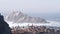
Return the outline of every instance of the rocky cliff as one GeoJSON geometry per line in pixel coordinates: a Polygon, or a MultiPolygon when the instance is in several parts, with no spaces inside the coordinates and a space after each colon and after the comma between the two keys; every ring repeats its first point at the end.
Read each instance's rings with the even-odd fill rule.
{"type": "Polygon", "coordinates": [[[12,34],[11,31],[11,30],[8,24],[4,21],[4,17],[0,14],[0,34],[12,34]]]}
{"type": "Polygon", "coordinates": [[[28,16],[28,15],[21,12],[16,11],[11,13],[7,16],[6,15],[6,20],[16,22],[20,23],[24,22],[31,23],[46,23],[48,22],[44,19],[39,18],[41,17],[34,17],[28,16]]]}

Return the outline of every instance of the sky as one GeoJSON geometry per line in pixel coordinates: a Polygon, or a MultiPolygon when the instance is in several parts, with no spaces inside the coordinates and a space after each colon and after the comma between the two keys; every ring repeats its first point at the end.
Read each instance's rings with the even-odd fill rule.
{"type": "Polygon", "coordinates": [[[22,10],[26,11],[30,12],[28,11],[32,12],[30,11],[31,9],[33,13],[34,12],[35,12],[38,10],[39,13],[39,9],[41,13],[43,9],[44,10],[47,11],[48,7],[48,0],[0,0],[0,9],[5,10],[20,10],[24,9],[22,10]],[[33,10],[37,10],[35,11],[33,10]]]}
{"type": "Polygon", "coordinates": [[[60,11],[60,0],[0,0],[0,11],[2,14],[6,14],[6,12],[9,13],[13,11],[20,11],[27,14],[34,16],[36,16],[44,18],[59,18],[60,16],[59,17],[60,11]]]}

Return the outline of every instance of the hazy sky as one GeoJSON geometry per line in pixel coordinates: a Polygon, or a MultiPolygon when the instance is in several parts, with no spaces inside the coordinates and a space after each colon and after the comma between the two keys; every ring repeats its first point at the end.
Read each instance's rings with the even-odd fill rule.
{"type": "Polygon", "coordinates": [[[60,13],[60,0],[0,0],[0,12],[4,12],[5,14],[5,12],[16,11],[14,10],[18,11],[16,10],[20,11],[20,10],[25,13],[28,13],[32,15],[33,14],[34,16],[34,14],[39,16],[40,14],[43,18],[44,15],[46,18],[46,15],[52,15],[50,14],[56,15],[57,14],[59,16],[58,14],[60,13]]]}
{"type": "Polygon", "coordinates": [[[60,11],[60,0],[0,0],[0,9],[5,10],[23,10],[21,9],[27,10],[28,8],[28,12],[31,10],[33,10],[34,13],[36,10],[36,13],[38,9],[38,12],[49,12],[57,11],[55,12],[60,11]],[[34,12],[34,10],[35,10],[35,11],[34,12]],[[48,11],[48,10],[49,10],[50,11],[48,11]]]}

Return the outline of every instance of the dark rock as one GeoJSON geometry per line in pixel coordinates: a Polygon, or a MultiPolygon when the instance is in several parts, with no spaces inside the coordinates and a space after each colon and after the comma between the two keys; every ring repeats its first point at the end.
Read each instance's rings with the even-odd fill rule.
{"type": "Polygon", "coordinates": [[[0,14],[0,34],[12,34],[11,31],[11,30],[8,24],[4,21],[4,17],[0,14]]]}
{"type": "Polygon", "coordinates": [[[34,34],[31,32],[23,32],[25,33],[20,33],[23,34],[34,34]]]}

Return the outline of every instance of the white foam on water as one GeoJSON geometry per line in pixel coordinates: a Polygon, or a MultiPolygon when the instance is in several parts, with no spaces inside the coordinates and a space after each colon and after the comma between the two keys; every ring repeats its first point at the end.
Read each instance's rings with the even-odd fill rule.
{"type": "Polygon", "coordinates": [[[33,24],[33,25],[42,26],[58,26],[59,27],[60,26],[60,22],[51,21],[47,21],[51,23],[15,23],[9,21],[5,21],[9,24],[10,27],[21,26],[29,26],[27,25],[31,26],[33,24]]]}

